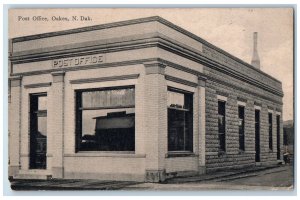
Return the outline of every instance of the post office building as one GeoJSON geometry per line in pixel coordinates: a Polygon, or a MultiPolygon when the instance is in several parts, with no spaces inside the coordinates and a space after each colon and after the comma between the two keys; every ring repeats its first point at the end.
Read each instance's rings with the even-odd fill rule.
{"type": "Polygon", "coordinates": [[[14,38],[9,41],[9,177],[35,179],[36,178],[124,180],[159,182],[175,176],[203,174],[213,171],[273,164],[282,160],[282,100],[283,96],[282,83],[261,70],[258,53],[256,49],[257,33],[254,34],[254,48],[252,64],[248,64],[182,28],[160,17],[151,17],[75,29],[14,38]]]}

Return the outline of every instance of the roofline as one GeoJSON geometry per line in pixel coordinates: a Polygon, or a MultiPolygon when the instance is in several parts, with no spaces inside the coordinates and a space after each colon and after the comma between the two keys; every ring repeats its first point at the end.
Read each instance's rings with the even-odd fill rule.
{"type": "Polygon", "coordinates": [[[25,36],[17,37],[11,39],[13,43],[26,41],[44,38],[64,35],[78,33],[85,32],[110,28],[123,26],[136,24],[148,22],[157,21],[194,39],[199,42],[204,44],[219,52],[240,63],[266,76],[279,83],[282,83],[279,80],[260,70],[240,59],[225,51],[194,34],[182,28],[163,18],[159,16],[153,16],[149,17],[115,22],[98,25],[84,27],[66,30],[60,31],[50,32],[25,36]]]}

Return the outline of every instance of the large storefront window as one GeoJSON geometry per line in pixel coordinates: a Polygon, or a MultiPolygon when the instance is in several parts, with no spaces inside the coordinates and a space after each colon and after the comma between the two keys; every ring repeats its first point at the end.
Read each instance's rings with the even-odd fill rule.
{"type": "Polygon", "coordinates": [[[193,94],[179,91],[173,89],[169,89],[168,94],[168,151],[186,151],[193,152],[193,94]]]}
{"type": "Polygon", "coordinates": [[[112,88],[78,91],[76,93],[77,108],[76,119],[77,128],[76,133],[76,151],[135,151],[135,90],[133,87],[127,87],[125,88],[112,88]]]}

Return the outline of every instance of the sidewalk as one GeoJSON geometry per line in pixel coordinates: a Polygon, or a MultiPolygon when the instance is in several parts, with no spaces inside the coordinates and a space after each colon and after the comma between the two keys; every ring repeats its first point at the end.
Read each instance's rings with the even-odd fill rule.
{"type": "Polygon", "coordinates": [[[193,191],[202,190],[274,190],[274,187],[281,190],[292,190],[293,178],[292,166],[283,166],[275,165],[277,166],[259,167],[236,170],[231,170],[196,176],[186,177],[179,177],[167,180],[163,183],[141,183],[137,182],[115,181],[85,180],[70,180],[62,179],[40,180],[11,180],[11,188],[14,190],[124,190],[140,190],[138,191],[165,190],[175,191],[184,190],[195,190],[193,191]],[[281,176],[281,179],[277,178],[281,176]],[[280,180],[285,178],[286,180],[280,180]]]}

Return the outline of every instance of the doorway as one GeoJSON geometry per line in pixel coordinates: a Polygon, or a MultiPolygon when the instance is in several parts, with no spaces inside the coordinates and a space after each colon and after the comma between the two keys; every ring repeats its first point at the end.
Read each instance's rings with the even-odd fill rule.
{"type": "Polygon", "coordinates": [[[29,168],[32,169],[46,169],[47,163],[46,155],[47,151],[47,94],[43,93],[41,94],[31,94],[30,97],[30,145],[29,143],[30,151],[30,164],[29,168]]]}
{"type": "Polygon", "coordinates": [[[255,160],[256,162],[260,162],[260,110],[255,110],[255,149],[256,153],[255,160]]]}
{"type": "Polygon", "coordinates": [[[280,160],[281,159],[280,152],[281,148],[280,150],[280,115],[278,115],[276,116],[277,126],[277,160],[280,160]]]}

